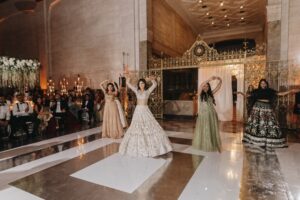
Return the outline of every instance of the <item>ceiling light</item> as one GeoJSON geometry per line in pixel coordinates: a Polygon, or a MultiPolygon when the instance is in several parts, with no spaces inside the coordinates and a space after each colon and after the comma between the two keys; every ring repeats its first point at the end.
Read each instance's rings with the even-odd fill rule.
{"type": "Polygon", "coordinates": [[[227,15],[225,15],[224,18],[227,18],[227,15]]]}
{"type": "Polygon", "coordinates": [[[245,7],[242,5],[241,4],[240,9],[243,9],[245,7]]]}
{"type": "Polygon", "coordinates": [[[224,7],[224,2],[222,0],[220,3],[221,8],[223,5],[224,7]]]}
{"type": "Polygon", "coordinates": [[[211,24],[214,25],[214,22],[212,20],[211,24]]]}
{"type": "Polygon", "coordinates": [[[244,17],[241,17],[241,20],[244,20],[244,17]]]}
{"type": "Polygon", "coordinates": [[[202,0],[199,0],[198,3],[202,3],[202,0]]]}
{"type": "Polygon", "coordinates": [[[228,23],[227,26],[228,27],[231,25],[228,23]]]}
{"type": "Polygon", "coordinates": [[[207,12],[206,14],[208,17],[209,13],[209,12],[207,12]]]}

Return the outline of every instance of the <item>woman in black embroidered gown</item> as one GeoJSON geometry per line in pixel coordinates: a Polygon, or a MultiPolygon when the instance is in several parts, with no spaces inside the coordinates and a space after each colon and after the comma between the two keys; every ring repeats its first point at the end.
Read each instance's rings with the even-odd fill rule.
{"type": "Polygon", "coordinates": [[[276,148],[287,147],[287,142],[285,136],[280,129],[278,120],[277,120],[273,109],[277,96],[283,96],[288,94],[291,92],[284,92],[278,93],[274,90],[270,88],[268,83],[265,79],[261,79],[259,83],[258,89],[254,90],[251,97],[254,104],[247,122],[245,133],[243,138],[243,142],[251,144],[257,146],[265,148],[276,148]]]}

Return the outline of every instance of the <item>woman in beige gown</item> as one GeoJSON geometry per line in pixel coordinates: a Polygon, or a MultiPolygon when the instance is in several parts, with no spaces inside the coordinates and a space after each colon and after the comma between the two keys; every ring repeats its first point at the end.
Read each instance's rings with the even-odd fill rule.
{"type": "Polygon", "coordinates": [[[105,95],[105,103],[103,116],[102,131],[102,137],[105,138],[112,138],[116,139],[120,138],[124,135],[124,131],[122,126],[118,109],[115,99],[117,95],[117,91],[116,91],[113,83],[110,83],[109,84],[107,80],[100,84],[101,88],[103,91],[105,95]],[[104,89],[104,84],[107,83],[106,89],[104,89]]]}

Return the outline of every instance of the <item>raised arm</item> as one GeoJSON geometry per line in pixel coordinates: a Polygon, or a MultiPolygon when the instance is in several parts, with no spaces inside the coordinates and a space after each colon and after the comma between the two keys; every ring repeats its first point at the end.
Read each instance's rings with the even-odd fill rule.
{"type": "Polygon", "coordinates": [[[127,78],[126,80],[126,84],[133,92],[137,93],[137,88],[130,83],[130,78],[127,78]]]}
{"type": "Polygon", "coordinates": [[[283,96],[287,95],[291,93],[293,94],[299,92],[300,90],[298,89],[293,89],[288,91],[282,92],[278,92],[277,95],[279,96],[283,96]]]}
{"type": "Polygon", "coordinates": [[[241,95],[245,98],[246,97],[247,97],[249,96],[244,93],[239,91],[236,92],[234,92],[234,94],[241,95]]]}
{"type": "Polygon", "coordinates": [[[117,82],[112,83],[114,84],[115,90],[114,95],[117,96],[118,96],[119,90],[119,88],[117,84],[115,83],[117,82]]]}
{"type": "Polygon", "coordinates": [[[222,83],[222,79],[219,77],[213,77],[214,78],[211,80],[215,80],[215,79],[219,80],[219,82],[215,89],[212,91],[214,95],[218,90],[219,92],[219,90],[221,87],[222,83]]]}
{"type": "Polygon", "coordinates": [[[155,78],[151,79],[152,84],[150,88],[147,90],[149,94],[151,94],[157,86],[157,82],[153,79],[155,78]]]}
{"type": "Polygon", "coordinates": [[[103,94],[106,94],[106,91],[104,87],[104,84],[108,82],[108,80],[104,80],[106,81],[102,81],[100,84],[100,86],[101,90],[105,93],[103,94]]]}

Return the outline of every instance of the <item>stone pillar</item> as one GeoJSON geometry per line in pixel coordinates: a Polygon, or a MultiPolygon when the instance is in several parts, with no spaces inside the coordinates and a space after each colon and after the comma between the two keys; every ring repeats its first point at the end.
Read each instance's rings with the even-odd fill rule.
{"type": "Polygon", "coordinates": [[[280,60],[284,61],[288,60],[289,39],[289,8],[290,0],[281,0],[281,47],[280,56],[280,60]]]}
{"type": "Polygon", "coordinates": [[[268,61],[276,61],[280,60],[284,61],[288,60],[288,46],[289,42],[288,38],[289,32],[289,0],[268,0],[267,11],[267,57],[268,61]]]}
{"type": "Polygon", "coordinates": [[[282,71],[287,70],[289,66],[287,64],[288,59],[289,41],[289,6],[290,0],[268,0],[267,11],[267,62],[272,63],[271,65],[267,65],[267,74],[269,78],[272,82],[270,83],[273,88],[280,91],[288,85],[288,77],[282,74],[278,75],[272,72],[278,72],[282,71]]]}
{"type": "Polygon", "coordinates": [[[48,13],[49,1],[43,1],[39,3],[38,2],[36,10],[38,18],[37,23],[38,36],[39,50],[38,48],[39,56],[39,60],[41,64],[40,75],[40,85],[42,89],[46,89],[47,87],[47,80],[51,74],[49,58],[49,46],[48,35],[49,31],[48,20],[48,13]]]}
{"type": "Polygon", "coordinates": [[[276,60],[280,60],[281,39],[281,0],[268,0],[267,11],[267,60],[270,61],[276,60]]]}
{"type": "Polygon", "coordinates": [[[136,48],[135,53],[136,51],[135,61],[136,69],[143,71],[143,70],[147,70],[149,51],[151,51],[151,42],[149,42],[149,40],[151,41],[152,35],[148,33],[152,31],[152,22],[151,24],[152,18],[152,1],[150,0],[135,0],[135,34],[136,48]]]}

